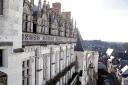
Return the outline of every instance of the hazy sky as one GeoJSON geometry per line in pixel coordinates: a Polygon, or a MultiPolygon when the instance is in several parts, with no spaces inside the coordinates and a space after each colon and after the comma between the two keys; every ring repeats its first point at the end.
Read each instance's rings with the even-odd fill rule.
{"type": "MultiPolygon", "coordinates": [[[[83,38],[83,39],[88,40],[92,40],[90,39],[96,40],[94,39],[109,41],[119,41],[123,42],[128,41],[128,7],[128,0],[47,0],[51,3],[50,4],[53,2],[61,2],[62,4],[62,9],[64,9],[66,11],[71,11],[74,18],[77,22],[77,25],[80,31],[83,38]]],[[[35,0],[36,5],[38,2],[38,0],[35,0]]],[[[42,1],[43,3],[43,0],[42,1]]]]}

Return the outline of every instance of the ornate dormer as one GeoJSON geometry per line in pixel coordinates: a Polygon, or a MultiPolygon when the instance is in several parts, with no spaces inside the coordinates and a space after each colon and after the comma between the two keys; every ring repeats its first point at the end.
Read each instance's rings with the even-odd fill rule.
{"type": "Polygon", "coordinates": [[[49,34],[49,24],[48,19],[46,13],[42,15],[42,28],[41,32],[44,34],[49,34]]]}
{"type": "Polygon", "coordinates": [[[49,17],[47,11],[49,11],[47,10],[46,0],[44,0],[44,3],[43,3],[43,8],[41,8],[41,11],[39,11],[39,14],[37,19],[37,31],[38,33],[42,33],[42,34],[49,34],[49,20],[48,20],[48,17],[49,17]],[[40,13],[41,12],[41,13],[40,13]]]}
{"type": "Polygon", "coordinates": [[[36,32],[39,33],[43,33],[41,32],[42,28],[42,4],[41,0],[39,0],[38,4],[38,8],[37,19],[37,27],[36,32]]]}
{"type": "Polygon", "coordinates": [[[66,21],[65,26],[66,24],[65,29],[65,36],[68,37],[69,37],[70,29],[70,25],[68,21],[66,21]]]}
{"type": "Polygon", "coordinates": [[[61,36],[65,36],[65,21],[62,15],[60,15],[59,19],[58,23],[59,21],[59,35],[61,36]]]}
{"type": "Polygon", "coordinates": [[[68,36],[73,37],[73,30],[74,24],[73,19],[72,17],[70,24],[70,35],[68,36]]]}
{"type": "Polygon", "coordinates": [[[32,12],[33,0],[30,1],[32,2],[27,1],[29,0],[24,0],[23,5],[23,29],[22,27],[23,32],[33,32],[32,21],[32,12]]]}
{"type": "Polygon", "coordinates": [[[50,6],[49,1],[47,5],[46,4],[46,9],[47,11],[46,12],[47,18],[49,21],[50,10],[50,6]]]}
{"type": "Polygon", "coordinates": [[[51,9],[50,14],[50,34],[53,35],[58,35],[59,31],[58,30],[58,17],[55,13],[53,9],[51,9]]]}
{"type": "Polygon", "coordinates": [[[49,6],[50,8],[49,4],[50,3],[46,4],[46,0],[44,0],[42,14],[43,14],[42,17],[42,26],[43,24],[42,28],[43,26],[42,32],[45,34],[49,34],[49,6]]]}
{"type": "Polygon", "coordinates": [[[57,17],[54,17],[54,19],[52,23],[51,24],[51,34],[54,35],[58,35],[58,24],[57,17]]]}

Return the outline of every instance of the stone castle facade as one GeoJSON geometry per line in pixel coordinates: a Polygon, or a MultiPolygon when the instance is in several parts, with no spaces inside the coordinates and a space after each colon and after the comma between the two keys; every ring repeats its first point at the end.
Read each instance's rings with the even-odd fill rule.
{"type": "Polygon", "coordinates": [[[71,12],[61,12],[61,3],[57,2],[52,4],[52,9],[49,4],[44,0],[43,5],[42,4],[41,0],[39,0],[38,6],[34,6],[34,0],[0,0],[0,85],[61,85],[70,84],[69,80],[72,80],[74,74],[75,75],[76,70],[75,68],[76,62],[76,58],[74,50],[74,46],[76,45],[77,28],[74,24],[73,18],[72,20],[71,18],[71,12]]]}

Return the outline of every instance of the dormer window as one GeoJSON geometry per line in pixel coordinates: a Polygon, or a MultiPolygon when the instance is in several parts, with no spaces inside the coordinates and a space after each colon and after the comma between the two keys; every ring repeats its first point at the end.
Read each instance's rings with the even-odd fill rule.
{"type": "Polygon", "coordinates": [[[3,52],[0,48],[0,67],[3,66],[3,52]]]}
{"type": "Polygon", "coordinates": [[[3,15],[3,0],[0,0],[0,15],[3,15]]]}
{"type": "Polygon", "coordinates": [[[26,32],[31,32],[31,20],[30,15],[24,13],[23,16],[23,31],[26,32]]]}

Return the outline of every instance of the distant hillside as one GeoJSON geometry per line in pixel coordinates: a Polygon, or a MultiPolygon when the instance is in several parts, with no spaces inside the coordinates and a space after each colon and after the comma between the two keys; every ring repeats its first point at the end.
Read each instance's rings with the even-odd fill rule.
{"type": "Polygon", "coordinates": [[[83,47],[87,49],[88,50],[97,50],[97,51],[101,50],[104,51],[102,50],[106,51],[108,48],[112,48],[120,51],[125,49],[124,48],[123,45],[124,47],[124,43],[116,42],[109,42],[98,40],[84,40],[83,43],[83,47]]]}

